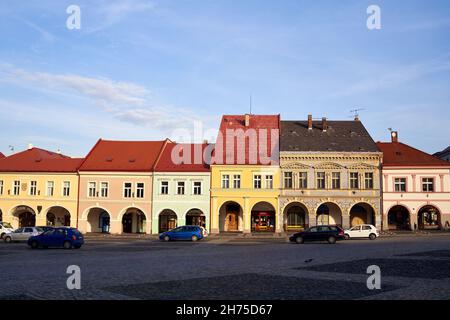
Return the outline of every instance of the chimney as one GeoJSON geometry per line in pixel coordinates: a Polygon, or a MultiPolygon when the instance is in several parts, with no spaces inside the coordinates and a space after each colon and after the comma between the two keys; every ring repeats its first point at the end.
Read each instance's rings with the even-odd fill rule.
{"type": "Polygon", "coordinates": [[[58,154],[62,154],[62,153],[61,149],[58,149],[56,153],[58,154]]]}
{"type": "Polygon", "coordinates": [[[313,123],[312,116],[310,113],[308,116],[308,130],[312,130],[313,128],[313,123]]]}
{"type": "Polygon", "coordinates": [[[323,132],[326,132],[328,128],[327,120],[326,117],[323,117],[322,120],[322,128],[323,132]]]}
{"type": "Polygon", "coordinates": [[[31,150],[33,148],[33,144],[29,143],[28,146],[28,150],[31,150]]]}
{"type": "Polygon", "coordinates": [[[249,127],[250,123],[250,114],[245,114],[245,127],[249,127]]]}
{"type": "Polygon", "coordinates": [[[398,132],[396,131],[392,131],[391,134],[391,141],[394,143],[398,143],[398,132]]]}

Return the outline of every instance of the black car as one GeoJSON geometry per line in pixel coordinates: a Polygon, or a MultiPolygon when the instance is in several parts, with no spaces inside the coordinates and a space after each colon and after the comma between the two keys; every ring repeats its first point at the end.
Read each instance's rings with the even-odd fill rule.
{"type": "Polygon", "coordinates": [[[306,241],[328,241],[328,243],[333,244],[338,240],[342,240],[345,239],[345,235],[344,231],[341,227],[337,226],[327,225],[323,225],[321,226],[317,226],[309,228],[302,232],[292,235],[289,240],[298,244],[302,244],[306,241]]]}

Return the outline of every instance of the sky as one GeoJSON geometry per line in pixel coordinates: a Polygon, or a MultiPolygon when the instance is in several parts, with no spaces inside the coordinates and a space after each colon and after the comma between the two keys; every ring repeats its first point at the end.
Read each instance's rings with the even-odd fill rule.
{"type": "Polygon", "coordinates": [[[399,131],[399,140],[432,154],[450,145],[450,3],[446,0],[381,1],[377,0],[328,0],[190,0],[69,0],[1,0],[0,8],[0,151],[9,154],[26,149],[29,144],[73,156],[85,156],[99,138],[123,140],[162,140],[168,137],[178,141],[215,139],[222,114],[242,114],[250,112],[250,96],[253,114],[280,114],[283,120],[306,120],[309,113],[318,119],[326,117],[332,120],[351,120],[353,109],[362,109],[359,116],[375,141],[389,141],[389,128],[399,131]],[[381,11],[381,29],[369,30],[366,23],[369,16],[366,9],[371,5],[378,5],[381,11]],[[70,15],[66,11],[70,5],[80,6],[81,29],[67,29],[66,22],[70,15]]]}

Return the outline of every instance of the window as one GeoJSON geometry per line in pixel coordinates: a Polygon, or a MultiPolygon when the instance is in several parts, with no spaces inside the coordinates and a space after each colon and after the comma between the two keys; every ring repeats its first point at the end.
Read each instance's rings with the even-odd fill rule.
{"type": "Polygon", "coordinates": [[[394,188],[395,192],[406,192],[406,178],[395,178],[394,181],[394,188]]]}
{"type": "Polygon", "coordinates": [[[70,196],[70,182],[68,181],[64,181],[63,184],[63,196],[67,197],[70,196]]]}
{"type": "Polygon", "coordinates": [[[307,189],[307,172],[300,172],[299,175],[299,188],[302,189],[307,189]]]}
{"type": "Polygon", "coordinates": [[[261,189],[262,185],[261,184],[262,176],[260,175],[255,175],[254,178],[254,189],[261,189]]]}
{"type": "Polygon", "coordinates": [[[168,191],[169,187],[169,182],[167,181],[162,181],[161,184],[161,194],[166,195],[167,195],[169,190],[168,191]]]}
{"type": "Polygon", "coordinates": [[[325,172],[317,172],[317,189],[324,189],[326,188],[325,177],[325,172]]]}
{"type": "Polygon", "coordinates": [[[332,189],[340,189],[341,184],[340,181],[340,172],[333,172],[332,175],[332,189]]]}
{"type": "Polygon", "coordinates": [[[423,192],[434,192],[434,179],[432,178],[422,178],[422,188],[423,192]]]}
{"type": "Polygon", "coordinates": [[[96,197],[96,182],[89,182],[88,187],[88,197],[96,197]]]}
{"type": "Polygon", "coordinates": [[[177,183],[177,194],[180,195],[184,195],[185,193],[185,182],[180,181],[178,182],[177,183]]]}
{"type": "Polygon", "coordinates": [[[124,183],[124,198],[131,198],[132,196],[132,183],[124,183]]]}
{"type": "Polygon", "coordinates": [[[293,173],[291,172],[284,172],[284,188],[288,189],[292,189],[293,187],[293,179],[292,181],[293,173]]]}
{"type": "Polygon", "coordinates": [[[4,195],[3,194],[4,183],[3,180],[0,180],[0,195],[4,195]]]}
{"type": "Polygon", "coordinates": [[[193,187],[193,191],[194,195],[201,195],[202,193],[202,183],[200,182],[194,182],[193,187]]]}
{"type": "Polygon", "coordinates": [[[230,176],[228,175],[222,175],[222,188],[225,189],[229,189],[230,185],[230,176]]]}
{"type": "Polygon", "coordinates": [[[234,175],[233,178],[233,188],[236,189],[240,189],[241,185],[241,176],[239,175],[234,175]]]}
{"type": "Polygon", "coordinates": [[[266,175],[265,178],[265,185],[266,189],[273,189],[273,175],[266,175]]]}
{"type": "Polygon", "coordinates": [[[373,189],[374,185],[374,177],[373,173],[365,173],[365,189],[373,189]]]}
{"type": "Polygon", "coordinates": [[[136,192],[136,197],[139,198],[144,198],[144,183],[137,183],[136,192]]]}
{"type": "Polygon", "coordinates": [[[351,172],[350,175],[350,188],[353,189],[359,189],[359,177],[358,172],[351,172]]]}
{"type": "Polygon", "coordinates": [[[54,182],[52,181],[48,181],[47,184],[47,196],[53,196],[54,192],[54,182]]]}
{"type": "Polygon", "coordinates": [[[107,198],[108,196],[109,186],[108,182],[101,182],[100,189],[100,196],[104,198],[107,198]]]}
{"type": "Polygon", "coordinates": [[[30,196],[36,196],[37,194],[37,181],[31,181],[30,184],[30,190],[29,192],[30,196]]]}
{"type": "Polygon", "coordinates": [[[20,193],[20,181],[14,181],[13,184],[13,195],[19,195],[20,193]]]}

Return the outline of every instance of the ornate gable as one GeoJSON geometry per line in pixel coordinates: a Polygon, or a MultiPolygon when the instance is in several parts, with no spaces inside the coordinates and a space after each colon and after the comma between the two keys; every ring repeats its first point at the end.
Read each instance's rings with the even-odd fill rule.
{"type": "Polygon", "coordinates": [[[306,169],[306,170],[311,168],[310,166],[299,162],[293,162],[281,166],[283,170],[284,169],[306,169]]]}
{"type": "Polygon", "coordinates": [[[315,169],[334,170],[346,169],[345,168],[345,167],[337,163],[329,162],[324,162],[326,163],[321,163],[315,166],[315,169]]]}
{"type": "Polygon", "coordinates": [[[359,164],[355,164],[348,167],[348,169],[353,170],[376,170],[377,168],[376,166],[364,163],[357,163],[359,164]]]}

